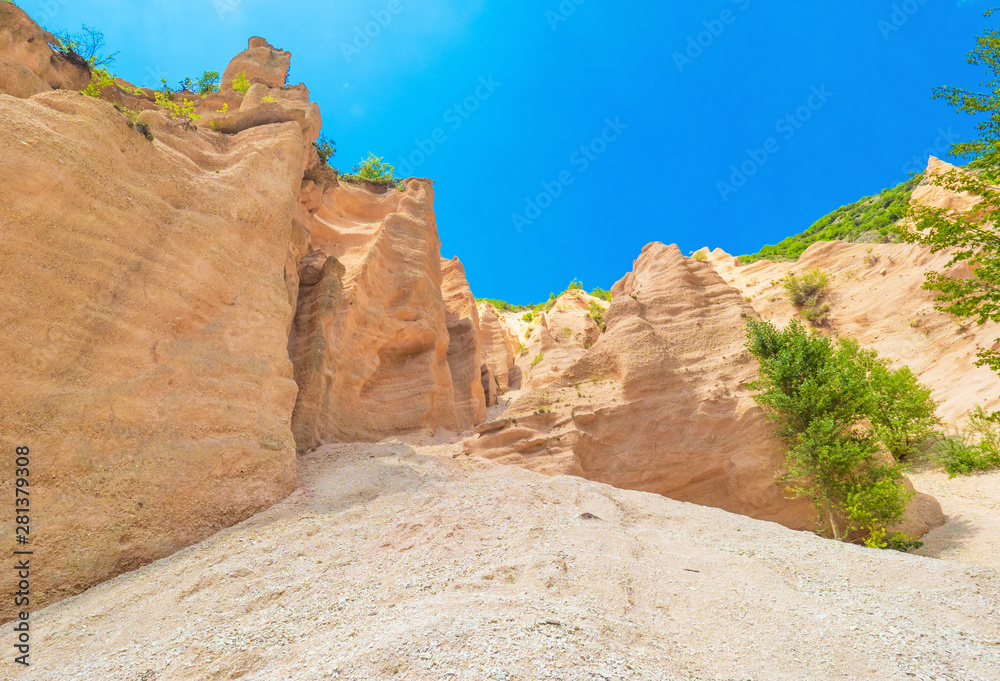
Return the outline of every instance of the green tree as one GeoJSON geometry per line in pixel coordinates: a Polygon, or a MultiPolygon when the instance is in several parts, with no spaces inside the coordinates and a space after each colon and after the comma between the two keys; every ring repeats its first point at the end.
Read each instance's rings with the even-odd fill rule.
{"type": "MultiPolygon", "coordinates": [[[[937,293],[938,308],[959,317],[972,318],[981,324],[1000,321],[1000,236],[995,227],[1000,219],[1000,192],[997,188],[1000,166],[1000,31],[989,29],[977,39],[967,63],[985,68],[988,75],[981,92],[954,86],[935,87],[932,98],[942,99],[959,112],[979,118],[977,139],[953,145],[950,153],[958,157],[975,158],[968,171],[954,170],[929,177],[928,182],[958,192],[968,192],[979,200],[970,212],[964,213],[915,205],[910,208],[915,227],[913,232],[903,232],[904,239],[930,246],[933,252],[954,249],[945,270],[963,263],[973,271],[971,278],[957,278],[946,272],[928,272],[924,287],[937,293]]],[[[988,366],[1000,374],[1000,352],[981,349],[977,365],[988,366]]]]}
{"type": "Polygon", "coordinates": [[[324,136],[320,136],[318,140],[313,143],[321,162],[329,166],[329,161],[336,153],[336,143],[324,136]]]}
{"type": "Polygon", "coordinates": [[[760,377],[749,387],[760,392],[754,397],[778,424],[776,432],[787,444],[787,472],[781,479],[792,493],[808,498],[835,539],[861,535],[867,547],[906,546],[911,538],[898,534],[887,537],[889,527],[902,519],[911,495],[903,478],[903,465],[889,453],[917,435],[925,425],[922,419],[896,415],[889,419],[882,411],[908,413],[903,405],[910,404],[909,412],[933,411],[933,402],[906,370],[892,371],[873,351],[861,349],[854,340],[841,340],[835,344],[829,338],[809,332],[796,320],[780,332],[771,323],[751,320],[747,327],[747,347],[760,363],[760,377]]]}

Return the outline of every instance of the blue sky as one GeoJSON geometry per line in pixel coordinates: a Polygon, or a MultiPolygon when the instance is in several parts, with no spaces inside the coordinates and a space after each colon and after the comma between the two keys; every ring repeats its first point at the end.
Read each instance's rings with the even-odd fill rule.
{"type": "Polygon", "coordinates": [[[476,295],[520,302],[540,301],[578,277],[587,288],[612,286],[649,241],[676,243],[686,253],[708,244],[740,255],[798,232],[837,207],[904,181],[931,150],[944,157],[950,142],[973,135],[972,123],[929,96],[933,85],[976,85],[981,74],[964,59],[988,21],[981,16],[988,3],[971,0],[933,0],[766,3],[761,0],[608,3],[597,0],[541,0],[529,3],[493,0],[350,0],[339,2],[240,0],[19,0],[20,5],[47,28],[78,30],[82,22],[104,31],[109,49],[120,51],[114,71],[138,85],[153,85],[223,68],[253,34],[293,53],[291,83],[305,82],[323,111],[324,133],[338,142],[334,165],[348,170],[370,150],[409,173],[436,181],[436,210],[443,255],[461,257],[476,295]]]}

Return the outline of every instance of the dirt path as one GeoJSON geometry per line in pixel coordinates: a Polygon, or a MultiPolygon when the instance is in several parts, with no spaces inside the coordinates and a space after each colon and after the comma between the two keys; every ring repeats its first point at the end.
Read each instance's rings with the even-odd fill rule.
{"type": "MultiPolygon", "coordinates": [[[[300,489],[285,502],[200,544],[36,613],[32,619],[34,668],[20,679],[102,681],[389,679],[482,680],[735,679],[765,681],[813,679],[1000,679],[1000,575],[992,569],[836,543],[724,512],[566,477],[552,478],[459,455],[460,445],[388,444],[328,446],[302,459],[300,489]]],[[[0,678],[14,678],[8,656],[4,656],[0,678]]]]}

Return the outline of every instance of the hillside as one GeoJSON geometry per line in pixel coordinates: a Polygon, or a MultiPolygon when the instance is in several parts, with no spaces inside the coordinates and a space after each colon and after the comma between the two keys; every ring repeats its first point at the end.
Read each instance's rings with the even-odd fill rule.
{"type": "Polygon", "coordinates": [[[812,244],[821,241],[837,241],[871,243],[892,241],[892,227],[906,216],[910,195],[923,179],[922,173],[892,188],[883,190],[880,194],[864,198],[838,209],[816,221],[810,228],[799,234],[788,237],[777,244],[765,246],[755,254],[739,256],[741,264],[748,264],[764,259],[776,261],[795,260],[812,244]]]}

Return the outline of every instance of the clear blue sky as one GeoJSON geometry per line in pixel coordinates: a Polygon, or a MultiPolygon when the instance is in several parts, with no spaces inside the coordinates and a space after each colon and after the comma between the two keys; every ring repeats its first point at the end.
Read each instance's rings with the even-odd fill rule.
{"type": "Polygon", "coordinates": [[[973,124],[929,96],[933,85],[976,85],[981,74],[964,59],[984,26],[985,0],[860,0],[783,3],[743,0],[614,3],[586,0],[523,2],[492,0],[345,0],[336,2],[240,0],[19,0],[19,4],[47,28],[78,30],[83,22],[105,31],[109,49],[121,51],[114,71],[137,84],[152,85],[223,68],[253,34],[293,53],[291,82],[306,82],[322,109],[325,134],[337,141],[335,165],[348,170],[370,150],[396,164],[410,156],[413,174],[436,180],[436,208],[444,255],[461,257],[476,295],[520,302],[540,301],[576,277],[588,288],[609,286],[628,271],[645,242],[677,243],[685,253],[708,244],[740,255],[798,232],[829,211],[904,180],[929,148],[945,155],[943,134],[970,137],[973,124]],[[719,186],[722,181],[736,189],[731,166],[756,170],[735,192],[719,186]],[[544,193],[537,212],[525,203],[544,193]]]}

